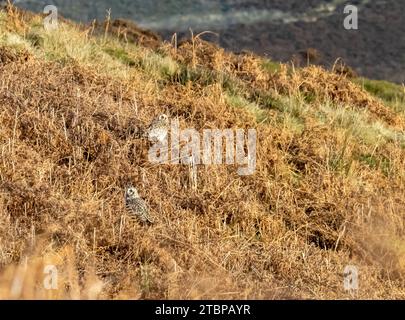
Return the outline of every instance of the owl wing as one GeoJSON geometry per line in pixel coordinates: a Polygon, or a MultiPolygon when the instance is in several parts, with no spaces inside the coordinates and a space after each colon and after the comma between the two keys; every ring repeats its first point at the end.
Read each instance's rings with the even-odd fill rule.
{"type": "Polygon", "coordinates": [[[141,198],[138,198],[134,199],[130,199],[130,200],[127,204],[127,208],[128,208],[130,212],[137,216],[142,220],[140,221],[146,222],[153,223],[153,221],[150,216],[149,210],[144,200],[140,199],[141,198]]]}
{"type": "Polygon", "coordinates": [[[158,119],[154,119],[149,126],[148,126],[144,129],[143,134],[142,133],[143,138],[149,138],[150,134],[154,131],[154,129],[158,127],[159,121],[158,119]]]}
{"type": "Polygon", "coordinates": [[[149,134],[149,133],[156,125],[156,120],[158,119],[153,119],[151,123],[148,125],[143,127],[139,136],[142,138],[148,138],[149,134]]]}
{"type": "Polygon", "coordinates": [[[146,222],[153,223],[153,219],[151,218],[150,211],[145,201],[141,199],[138,199],[139,210],[141,214],[141,219],[146,222]]]}
{"type": "Polygon", "coordinates": [[[156,119],[153,119],[149,126],[147,127],[147,131],[150,131],[154,129],[155,128],[159,127],[159,124],[160,122],[158,118],[154,118],[156,119]]]}

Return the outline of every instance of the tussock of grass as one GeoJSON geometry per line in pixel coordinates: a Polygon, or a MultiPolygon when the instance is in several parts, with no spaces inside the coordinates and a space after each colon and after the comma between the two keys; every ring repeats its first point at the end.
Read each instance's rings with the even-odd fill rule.
{"type": "Polygon", "coordinates": [[[324,122],[329,124],[336,128],[343,128],[349,131],[351,135],[357,138],[362,142],[371,145],[377,145],[392,142],[402,146],[405,141],[405,136],[401,131],[385,126],[381,121],[370,119],[368,118],[369,114],[365,111],[361,113],[350,108],[344,107],[335,107],[327,104],[323,104],[317,116],[324,122]]]}
{"type": "Polygon", "coordinates": [[[263,64],[262,62],[263,69],[267,71],[267,72],[274,73],[279,72],[281,69],[281,64],[273,61],[269,59],[263,59],[263,64]]]}
{"type": "Polygon", "coordinates": [[[247,101],[247,100],[240,96],[233,95],[227,94],[226,97],[227,102],[232,106],[233,106],[237,108],[242,108],[252,113],[258,123],[262,123],[266,121],[268,118],[268,114],[265,110],[261,109],[258,105],[252,102],[247,101]]]}
{"type": "Polygon", "coordinates": [[[127,23],[121,34],[122,22],[106,35],[61,20],[60,31],[48,32],[42,29],[39,17],[8,10],[0,14],[0,298],[93,299],[111,299],[292,298],[403,298],[405,293],[404,216],[405,155],[403,129],[404,116],[344,77],[314,66],[295,70],[252,55],[234,55],[195,37],[174,47],[127,23]],[[181,127],[201,130],[207,128],[256,128],[258,137],[256,170],[253,176],[238,176],[233,166],[198,166],[197,188],[190,188],[190,170],[187,166],[153,165],[148,161],[146,142],[136,138],[139,130],[161,112],[179,120],[181,127]],[[123,192],[128,183],[135,184],[157,218],[157,223],[147,228],[128,218],[123,201],[123,192]],[[343,290],[343,274],[346,265],[356,265],[360,272],[359,291],[354,295],[343,290]],[[44,267],[51,264],[58,268],[59,285],[56,290],[45,290],[42,284],[44,267]],[[133,44],[127,34],[137,40],[133,44]]]}
{"type": "Polygon", "coordinates": [[[17,34],[13,33],[5,32],[0,37],[0,45],[10,48],[12,48],[18,51],[30,51],[31,49],[31,44],[22,37],[17,34]]]}

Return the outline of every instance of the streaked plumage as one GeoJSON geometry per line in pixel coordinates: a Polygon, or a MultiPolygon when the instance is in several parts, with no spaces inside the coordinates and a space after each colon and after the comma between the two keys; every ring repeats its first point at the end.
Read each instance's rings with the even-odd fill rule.
{"type": "Polygon", "coordinates": [[[141,222],[146,223],[153,223],[153,219],[152,221],[149,210],[144,200],[140,197],[136,188],[134,187],[128,187],[125,193],[125,204],[127,209],[130,214],[137,217],[141,222]]]}
{"type": "Polygon", "coordinates": [[[144,137],[149,139],[150,141],[155,142],[163,142],[166,138],[168,134],[169,124],[169,119],[167,115],[165,114],[161,114],[153,120],[149,126],[145,131],[144,133],[144,137]]]}

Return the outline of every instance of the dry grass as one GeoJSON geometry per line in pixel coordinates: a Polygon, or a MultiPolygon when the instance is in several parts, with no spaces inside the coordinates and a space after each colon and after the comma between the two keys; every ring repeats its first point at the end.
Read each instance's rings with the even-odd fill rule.
{"type": "Polygon", "coordinates": [[[285,65],[275,72],[267,71],[262,60],[252,55],[236,56],[196,39],[174,49],[163,43],[158,49],[91,35],[73,24],[62,24],[63,33],[47,34],[38,24],[38,17],[19,14],[0,12],[1,30],[29,44],[28,48],[0,41],[0,298],[139,299],[198,299],[202,298],[283,299],[292,298],[343,299],[360,298],[371,299],[404,298],[405,246],[404,237],[405,153],[401,122],[404,118],[345,78],[315,67],[293,70],[285,65]],[[147,144],[136,138],[137,129],[162,111],[179,118],[182,128],[256,128],[258,133],[257,170],[253,176],[242,177],[230,166],[198,166],[197,185],[190,185],[190,170],[188,166],[153,165],[147,161],[147,144]],[[155,225],[147,228],[127,218],[123,201],[124,188],[129,182],[136,185],[158,218],[155,225]],[[354,295],[343,290],[343,271],[346,265],[356,265],[360,273],[359,291],[354,295]],[[43,267],[50,263],[58,267],[59,285],[57,290],[43,290],[43,267]]]}

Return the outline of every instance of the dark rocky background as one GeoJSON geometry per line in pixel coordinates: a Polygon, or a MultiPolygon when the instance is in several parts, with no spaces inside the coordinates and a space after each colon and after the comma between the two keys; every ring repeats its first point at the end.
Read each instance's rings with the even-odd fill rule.
{"type": "Polygon", "coordinates": [[[358,73],[369,78],[390,80],[400,83],[405,82],[405,0],[359,0],[355,1],[329,0],[318,1],[312,0],[138,0],[90,0],[84,1],[62,0],[43,0],[33,1],[22,0],[14,1],[16,5],[36,11],[41,11],[46,4],[56,4],[61,15],[79,21],[88,22],[94,19],[102,20],[105,16],[107,9],[111,8],[112,18],[124,18],[134,20],[143,27],[158,31],[164,38],[170,38],[175,31],[182,36],[190,36],[189,28],[193,29],[194,33],[207,30],[216,32],[219,36],[207,36],[213,41],[228,49],[235,51],[249,50],[282,61],[291,61],[303,64],[308,60],[305,53],[308,48],[314,48],[318,53],[311,57],[312,62],[330,66],[340,57],[358,73]],[[345,30],[343,26],[344,15],[342,10],[347,3],[357,5],[359,9],[359,30],[345,30]]]}

